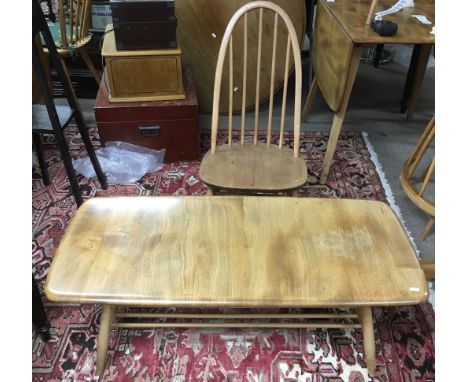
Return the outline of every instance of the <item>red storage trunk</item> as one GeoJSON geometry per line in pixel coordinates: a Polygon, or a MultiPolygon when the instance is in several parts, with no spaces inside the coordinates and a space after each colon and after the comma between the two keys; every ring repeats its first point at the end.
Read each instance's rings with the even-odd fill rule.
{"type": "Polygon", "coordinates": [[[181,160],[191,160],[198,159],[200,147],[199,140],[198,113],[198,105],[195,85],[193,81],[191,68],[187,65],[183,70],[183,79],[186,99],[182,100],[109,103],[105,74],[99,89],[94,110],[100,139],[103,144],[108,141],[122,141],[154,149],[166,148],[165,162],[171,162],[181,160]]]}

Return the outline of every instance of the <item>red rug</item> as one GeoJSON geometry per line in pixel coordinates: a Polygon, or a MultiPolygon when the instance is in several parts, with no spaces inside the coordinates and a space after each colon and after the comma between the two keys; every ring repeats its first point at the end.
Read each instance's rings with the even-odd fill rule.
{"type": "MultiPolygon", "coordinates": [[[[175,382],[188,381],[304,381],[311,382],[364,381],[369,380],[365,366],[361,330],[284,330],[224,329],[124,330],[112,330],[104,381],[171,381],[175,382]]],[[[434,313],[429,303],[420,306],[374,309],[377,350],[377,373],[373,381],[418,382],[434,380],[435,373],[434,344],[434,313]]],[[[99,324],[100,306],[55,304],[46,302],[45,307],[51,326],[51,340],[46,343],[32,332],[33,381],[96,381],[94,374],[95,348],[99,324]]],[[[319,185],[318,180],[328,137],[320,133],[307,133],[301,139],[301,153],[307,161],[309,177],[308,182],[300,191],[300,196],[385,200],[385,193],[361,134],[348,134],[340,136],[327,185],[319,185]]],[[[48,167],[53,184],[44,188],[37,164],[33,166],[32,215],[32,239],[33,272],[41,290],[51,262],[65,229],[76,210],[73,197],[67,197],[70,186],[56,146],[51,139],[45,146],[48,167]]],[[[120,195],[203,195],[207,190],[198,177],[199,161],[173,163],[165,166],[160,172],[147,175],[134,184],[112,185],[106,190],[101,190],[98,182],[79,177],[84,197],[120,195]]],[[[71,127],[68,134],[72,157],[80,157],[86,155],[77,131],[71,127]]],[[[201,153],[205,152],[209,145],[209,132],[201,132],[201,153]]],[[[92,140],[96,148],[100,146],[96,129],[91,129],[92,140]]],[[[286,144],[291,144],[292,136],[286,135],[286,144]]]]}

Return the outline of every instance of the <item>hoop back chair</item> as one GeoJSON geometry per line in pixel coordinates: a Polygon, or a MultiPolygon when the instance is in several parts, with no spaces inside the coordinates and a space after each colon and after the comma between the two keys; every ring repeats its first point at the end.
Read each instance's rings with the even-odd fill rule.
{"type": "Polygon", "coordinates": [[[49,25],[54,42],[61,57],[66,57],[75,54],[79,54],[99,85],[100,81],[99,75],[85,48],[87,44],[91,41],[92,36],[89,32],[90,21],[91,17],[91,0],[57,0],[58,22],[49,25]]]}
{"type": "Polygon", "coordinates": [[[208,187],[208,195],[220,189],[244,192],[288,192],[293,193],[307,181],[307,170],[305,162],[299,155],[302,72],[299,43],[293,24],[285,11],[276,4],[266,1],[253,1],[242,6],[232,17],[228,24],[221,43],[215,74],[211,133],[211,150],[205,154],[200,167],[200,177],[208,187]],[[258,142],[259,118],[259,96],[261,64],[263,19],[264,10],[274,12],[273,41],[271,64],[269,105],[267,136],[267,143],[258,142]],[[258,12],[258,46],[257,57],[255,113],[252,144],[246,144],[245,107],[247,80],[247,66],[248,16],[250,12],[258,12]],[[243,18],[243,63],[240,143],[234,143],[232,138],[233,122],[233,50],[232,35],[235,25],[243,18]],[[272,127],[274,84],[275,77],[279,18],[283,20],[288,34],[287,39],[282,106],[279,131],[279,145],[272,144],[272,127]],[[228,125],[228,143],[217,147],[217,141],[219,121],[219,108],[221,84],[225,57],[229,48],[229,102],[228,125]],[[294,128],[293,150],[283,144],[288,81],[288,71],[291,47],[294,61],[295,75],[294,128]]]}
{"type": "Polygon", "coordinates": [[[434,225],[435,221],[435,201],[425,196],[425,192],[434,173],[435,169],[435,156],[430,154],[431,150],[429,149],[435,138],[435,116],[433,116],[427,125],[422,135],[418,141],[416,146],[404,163],[400,179],[401,186],[408,197],[413,203],[429,215],[430,219],[420,234],[418,239],[424,240],[434,225]],[[416,171],[425,162],[424,159],[429,160],[425,168],[422,172],[422,177],[415,177],[416,171]],[[417,185],[420,181],[421,185],[418,190],[417,185]]]}

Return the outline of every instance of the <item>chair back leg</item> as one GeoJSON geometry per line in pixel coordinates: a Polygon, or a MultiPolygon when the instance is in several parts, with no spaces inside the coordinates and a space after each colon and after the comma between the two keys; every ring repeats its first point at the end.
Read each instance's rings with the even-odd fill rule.
{"type": "Polygon", "coordinates": [[[33,142],[35,147],[39,165],[41,172],[44,184],[46,186],[50,185],[51,181],[47,170],[47,165],[45,159],[43,148],[40,135],[39,133],[33,133],[33,142]]]}

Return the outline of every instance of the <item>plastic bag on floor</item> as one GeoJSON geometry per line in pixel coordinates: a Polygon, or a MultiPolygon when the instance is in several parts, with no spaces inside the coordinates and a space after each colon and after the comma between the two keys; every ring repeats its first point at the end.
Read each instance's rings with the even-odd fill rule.
{"type": "MultiPolygon", "coordinates": [[[[109,183],[120,184],[133,183],[142,178],[145,174],[158,171],[163,167],[163,162],[166,149],[155,150],[135,145],[126,142],[112,141],[108,141],[104,147],[95,151],[101,167],[106,176],[109,183]]],[[[71,161],[76,171],[88,178],[95,178],[96,174],[89,157],[85,157],[71,161]]]]}

